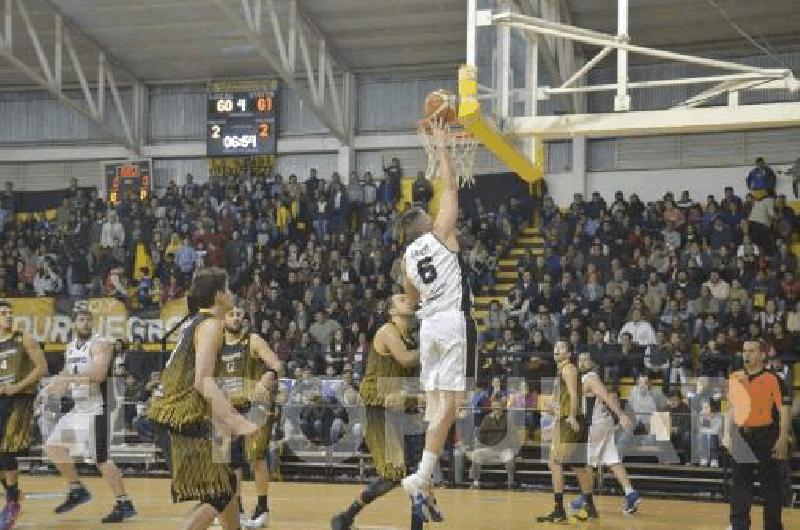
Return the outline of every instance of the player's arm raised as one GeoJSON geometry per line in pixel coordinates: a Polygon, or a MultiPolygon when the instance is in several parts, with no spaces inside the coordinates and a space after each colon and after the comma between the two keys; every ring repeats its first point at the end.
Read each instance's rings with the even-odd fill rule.
{"type": "Polygon", "coordinates": [[[402,365],[408,367],[417,365],[419,362],[419,352],[415,350],[409,350],[406,346],[399,333],[393,327],[383,327],[378,332],[374,340],[374,345],[376,353],[383,354],[382,352],[386,352],[393,357],[402,365]]]}
{"type": "Polygon", "coordinates": [[[420,296],[418,291],[411,280],[406,271],[405,259],[401,264],[401,270],[404,286],[403,284],[404,292],[409,302],[412,307],[417,307],[419,304],[420,296]]]}
{"type": "Polygon", "coordinates": [[[213,378],[217,359],[217,355],[221,348],[224,335],[222,322],[215,319],[208,319],[200,324],[195,331],[196,357],[194,380],[194,387],[209,402],[212,419],[225,430],[237,435],[251,434],[256,431],[256,426],[237,413],[213,378]]]}
{"type": "Polygon", "coordinates": [[[584,389],[592,393],[601,401],[619,418],[620,425],[627,430],[633,427],[630,420],[619,407],[617,402],[611,398],[603,384],[595,374],[592,374],[585,378],[584,389]]]}
{"type": "Polygon", "coordinates": [[[24,333],[22,336],[22,343],[26,354],[32,362],[34,367],[29,374],[20,381],[12,385],[6,386],[6,394],[13,395],[19,392],[23,389],[39,381],[47,372],[47,364],[42,350],[38,342],[33,339],[30,335],[24,333]]]}
{"type": "Polygon", "coordinates": [[[453,168],[451,156],[447,147],[445,132],[438,127],[432,127],[441,171],[440,179],[444,182],[439,202],[439,210],[434,223],[433,234],[452,251],[458,251],[458,243],[455,229],[458,216],[458,180],[453,168]]]}

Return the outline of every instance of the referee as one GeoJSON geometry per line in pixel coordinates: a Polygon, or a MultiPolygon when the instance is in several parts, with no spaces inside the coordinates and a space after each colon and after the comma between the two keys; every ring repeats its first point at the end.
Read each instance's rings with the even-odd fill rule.
{"type": "Polygon", "coordinates": [[[753,494],[752,488],[757,467],[763,502],[764,530],[781,530],[782,489],[779,461],[788,458],[791,395],[784,388],[778,376],[764,368],[764,345],[759,341],[746,341],[743,348],[744,369],[730,374],[728,393],[730,404],[722,443],[730,451],[733,459],[732,484],[730,498],[730,521],[732,530],[745,530],[750,528],[750,511],[753,494]]]}

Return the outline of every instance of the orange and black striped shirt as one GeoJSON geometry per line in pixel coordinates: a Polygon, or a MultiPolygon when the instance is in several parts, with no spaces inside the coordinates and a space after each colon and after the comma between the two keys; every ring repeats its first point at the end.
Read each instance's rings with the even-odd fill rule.
{"type": "Polygon", "coordinates": [[[777,424],[778,412],[781,406],[791,406],[791,396],[785,389],[782,381],[775,373],[763,369],[753,374],[748,374],[742,369],[731,374],[729,381],[728,395],[733,412],[733,418],[736,425],[740,427],[763,427],[777,424]]]}

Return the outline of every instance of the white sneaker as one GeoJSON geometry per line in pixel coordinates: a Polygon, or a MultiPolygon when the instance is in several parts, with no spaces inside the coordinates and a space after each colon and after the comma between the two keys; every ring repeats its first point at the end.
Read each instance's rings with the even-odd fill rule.
{"type": "Polygon", "coordinates": [[[266,528],[269,524],[269,520],[270,512],[267,511],[262,513],[255,517],[244,522],[243,525],[246,528],[251,529],[266,528]]]}
{"type": "Polygon", "coordinates": [[[718,460],[716,459],[711,459],[710,462],[710,467],[714,468],[718,468],[719,466],[718,460]]]}
{"type": "Polygon", "coordinates": [[[420,477],[416,474],[412,474],[402,479],[401,484],[403,488],[409,497],[413,497],[417,494],[423,494],[427,496],[431,491],[433,486],[431,480],[426,480],[420,477]]]}
{"type": "Polygon", "coordinates": [[[702,467],[706,467],[708,464],[708,460],[704,458],[700,460],[700,464],[698,464],[702,467]]]}

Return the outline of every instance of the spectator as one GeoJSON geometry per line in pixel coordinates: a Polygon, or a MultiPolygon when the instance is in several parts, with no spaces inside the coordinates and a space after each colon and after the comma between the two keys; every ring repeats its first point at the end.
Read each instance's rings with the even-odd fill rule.
{"type": "Polygon", "coordinates": [[[705,466],[709,465],[714,468],[719,467],[719,454],[720,438],[722,434],[722,416],[717,412],[712,412],[711,402],[703,400],[698,419],[697,445],[699,450],[700,466],[705,466]]]}
{"type": "Polygon", "coordinates": [[[514,427],[509,428],[510,419],[505,409],[505,403],[500,396],[494,395],[491,399],[491,412],[484,417],[479,426],[476,433],[477,443],[471,454],[472,465],[471,472],[474,488],[480,488],[481,469],[483,464],[499,463],[505,466],[507,474],[507,483],[509,488],[513,487],[515,467],[514,463],[515,451],[513,437],[514,427]]]}
{"type": "Polygon", "coordinates": [[[652,388],[648,375],[640,375],[637,379],[637,384],[631,391],[628,400],[628,406],[635,418],[635,428],[646,433],[650,433],[650,426],[652,415],[657,412],[665,410],[666,405],[664,397],[660,390],[652,388]]]}
{"type": "Polygon", "coordinates": [[[656,336],[651,324],[642,318],[641,310],[635,309],[631,313],[631,320],[622,327],[620,334],[630,334],[633,341],[637,346],[645,347],[656,343],[656,336]]]}
{"type": "Polygon", "coordinates": [[[319,347],[324,349],[328,348],[332,341],[333,336],[336,331],[341,329],[341,325],[336,321],[330,318],[326,311],[320,310],[315,313],[315,321],[309,328],[309,333],[319,347]]]}
{"type": "Polygon", "coordinates": [[[676,450],[683,464],[691,459],[691,435],[692,431],[691,426],[692,420],[691,411],[683,400],[679,390],[673,390],[669,395],[667,401],[667,410],[670,414],[670,440],[672,445],[676,450]]]}
{"type": "Polygon", "coordinates": [[[424,172],[420,171],[417,174],[412,186],[412,200],[423,208],[427,210],[429,202],[433,197],[433,188],[430,182],[425,177],[424,172]]]}
{"type": "Polygon", "coordinates": [[[490,303],[489,309],[483,320],[484,328],[480,335],[480,343],[482,344],[488,341],[496,341],[502,336],[502,329],[507,317],[497,300],[492,300],[490,303]]]}
{"type": "Polygon", "coordinates": [[[748,174],[746,180],[747,187],[751,192],[756,200],[760,200],[766,197],[773,196],[776,185],[776,176],[771,167],[767,165],[763,157],[758,157],[755,162],[755,166],[748,174]]]}

